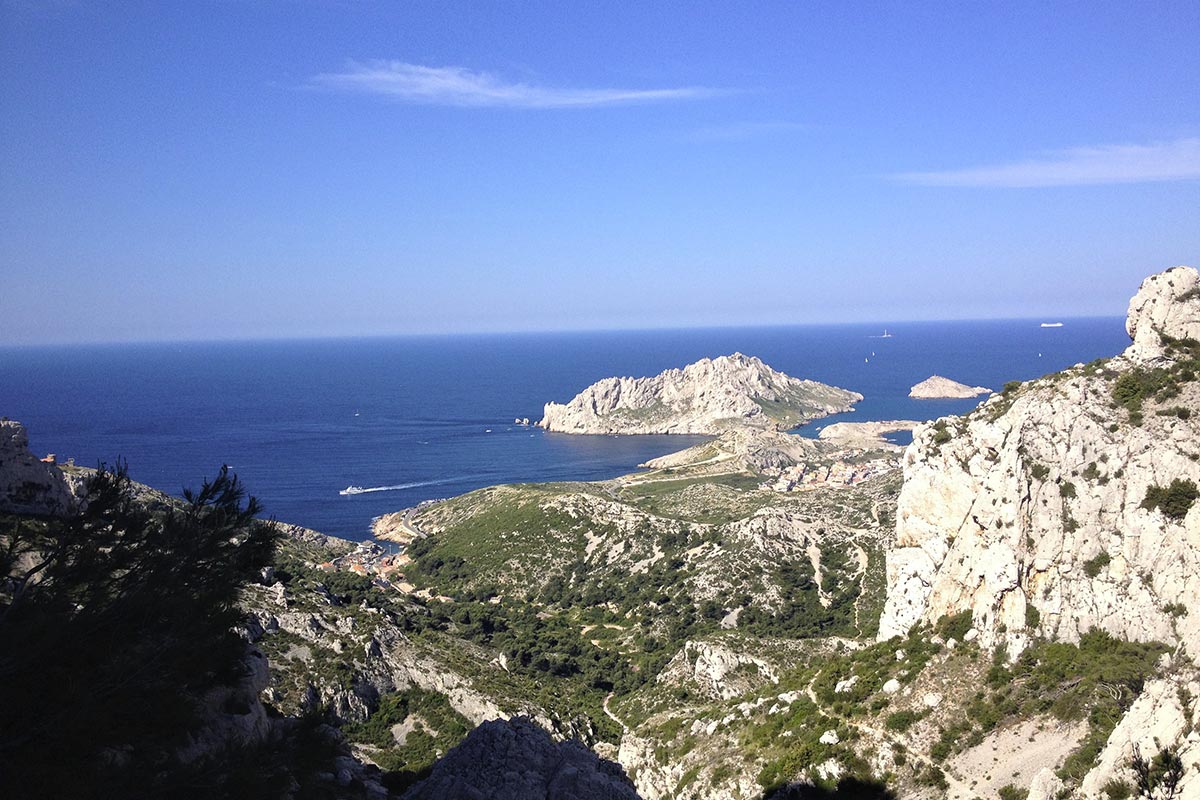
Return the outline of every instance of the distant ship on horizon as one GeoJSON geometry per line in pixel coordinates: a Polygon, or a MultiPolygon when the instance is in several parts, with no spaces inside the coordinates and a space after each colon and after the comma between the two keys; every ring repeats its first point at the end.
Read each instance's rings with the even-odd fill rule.
{"type": "Polygon", "coordinates": [[[1044,322],[1040,324],[1040,328],[1058,328],[1063,327],[1064,323],[1060,322],[1044,322]]]}

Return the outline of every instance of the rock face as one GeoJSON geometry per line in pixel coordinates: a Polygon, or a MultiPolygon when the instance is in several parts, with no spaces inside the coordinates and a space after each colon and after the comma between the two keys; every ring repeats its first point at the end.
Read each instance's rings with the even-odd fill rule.
{"type": "Polygon", "coordinates": [[[0,422],[0,512],[46,516],[63,516],[71,513],[77,508],[77,500],[61,470],[52,464],[41,462],[29,449],[26,428],[16,421],[4,420],[0,422]]]}
{"type": "Polygon", "coordinates": [[[965,399],[989,393],[993,390],[979,386],[969,386],[938,375],[934,375],[910,388],[909,397],[919,399],[965,399]]]}
{"type": "Polygon", "coordinates": [[[602,759],[577,741],[555,742],[545,731],[522,717],[509,720],[494,720],[480,725],[435,765],[429,777],[409,790],[403,800],[442,800],[446,798],[490,798],[494,800],[526,800],[531,797],[552,800],[638,800],[639,795],[619,764],[602,759]]]}
{"type": "Polygon", "coordinates": [[[1177,268],[1147,279],[1131,304],[1127,328],[1134,340],[1123,356],[1049,376],[992,398],[968,416],[921,427],[905,457],[905,480],[898,504],[895,546],[887,562],[887,599],[878,636],[883,639],[905,632],[915,623],[970,609],[984,647],[1005,643],[1014,658],[1035,634],[1074,642],[1090,628],[1101,628],[1122,639],[1182,643],[1194,653],[1200,646],[1200,615],[1180,611],[1200,607],[1200,510],[1185,502],[1169,515],[1144,503],[1147,495],[1177,481],[1200,481],[1200,386],[1191,370],[1171,360],[1183,357],[1178,349],[1168,352],[1168,342],[1200,335],[1200,278],[1193,269],[1177,268]],[[1150,391],[1136,416],[1116,402],[1121,385],[1138,386],[1138,376],[1175,374],[1168,389],[1150,391]]]}
{"type": "Polygon", "coordinates": [[[1130,358],[1145,361],[1164,356],[1163,334],[1179,338],[1200,339],[1200,276],[1194,268],[1180,266],[1146,278],[1129,304],[1126,329],[1133,342],[1126,352],[1130,358]]]}
{"type": "Polygon", "coordinates": [[[757,358],[737,353],[712,359],[704,359],[680,369],[672,369],[650,378],[606,378],[588,387],[566,404],[547,403],[539,425],[549,431],[584,434],[716,434],[733,426],[748,426],[785,431],[817,417],[849,410],[862,396],[856,393],[808,380],[796,379],[770,368],[757,358]]]}

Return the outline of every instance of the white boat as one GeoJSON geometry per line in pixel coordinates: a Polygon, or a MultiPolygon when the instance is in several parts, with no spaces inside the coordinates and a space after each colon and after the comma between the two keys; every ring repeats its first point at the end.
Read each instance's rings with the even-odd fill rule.
{"type": "Polygon", "coordinates": [[[355,495],[367,492],[363,487],[351,485],[339,492],[339,495],[355,495]]]}
{"type": "Polygon", "coordinates": [[[1044,322],[1040,324],[1040,328],[1058,328],[1063,327],[1064,323],[1059,322],[1048,323],[1044,322]]]}
{"type": "Polygon", "coordinates": [[[880,338],[892,338],[893,334],[889,333],[885,328],[884,331],[880,338]]]}

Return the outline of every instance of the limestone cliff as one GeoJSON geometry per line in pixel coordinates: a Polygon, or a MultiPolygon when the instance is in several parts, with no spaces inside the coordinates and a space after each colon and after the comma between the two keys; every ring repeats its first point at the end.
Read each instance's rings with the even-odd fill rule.
{"type": "Polygon", "coordinates": [[[1135,343],[1121,357],[1048,376],[993,398],[966,418],[942,420],[919,429],[905,459],[905,481],[899,501],[895,550],[889,555],[887,604],[879,635],[885,638],[905,631],[914,623],[970,607],[986,644],[1006,639],[1018,649],[1034,632],[1070,641],[1095,625],[1125,639],[1200,642],[1200,617],[1172,615],[1175,603],[1193,607],[1200,598],[1200,512],[1173,517],[1143,503],[1151,487],[1167,487],[1174,479],[1200,479],[1200,440],[1191,409],[1200,410],[1200,386],[1194,379],[1174,381],[1158,390],[1131,424],[1131,412],[1113,399],[1134,376],[1165,373],[1184,357],[1162,343],[1200,335],[1200,279],[1194,269],[1179,268],[1148,278],[1131,304],[1128,326],[1135,343]]]}
{"type": "MultiPolygon", "coordinates": [[[[1133,343],[1122,355],[1041,378],[994,396],[967,417],[943,419],[919,428],[905,456],[904,483],[898,503],[895,546],[887,558],[887,600],[878,633],[881,640],[905,633],[914,625],[970,609],[980,643],[986,647],[1005,645],[1013,658],[1037,636],[1073,642],[1095,627],[1126,640],[1163,642],[1191,654],[1200,646],[1200,511],[1193,506],[1200,474],[1200,382],[1200,273],[1180,266],[1146,279],[1130,304],[1127,325],[1133,343]]],[[[1128,757],[1135,736],[1122,722],[1082,790],[1090,798],[1128,757]]],[[[1183,742],[1181,754],[1188,765],[1200,758],[1200,745],[1187,737],[1195,723],[1190,709],[1175,723],[1155,726],[1162,745],[1183,742]]],[[[1182,666],[1178,680],[1159,690],[1152,686],[1139,704],[1170,703],[1177,689],[1194,680],[1182,666]]],[[[1200,792],[1200,775],[1189,769],[1185,791],[1200,792]]]]}
{"type": "Polygon", "coordinates": [[[772,369],[758,358],[737,354],[701,360],[680,369],[671,369],[650,378],[607,378],[588,387],[566,404],[546,403],[540,426],[551,431],[582,434],[716,434],[735,425],[781,430],[787,430],[814,418],[849,410],[862,395],[813,381],[794,378],[772,369]]]}

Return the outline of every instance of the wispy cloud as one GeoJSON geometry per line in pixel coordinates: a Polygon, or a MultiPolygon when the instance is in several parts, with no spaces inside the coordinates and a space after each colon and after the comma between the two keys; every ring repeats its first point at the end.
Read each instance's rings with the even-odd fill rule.
{"type": "Polygon", "coordinates": [[[901,182],[933,186],[1020,188],[1174,181],[1200,178],[1200,138],[1182,138],[1141,145],[1125,144],[1075,148],[1052,153],[1042,157],[1004,164],[953,170],[899,173],[890,177],[901,182]]]}
{"type": "Polygon", "coordinates": [[[461,67],[431,67],[390,60],[376,60],[365,62],[349,61],[342,71],[319,74],[310,79],[310,85],[334,90],[377,95],[411,103],[465,107],[498,107],[536,109],[574,108],[693,99],[716,95],[718,91],[701,87],[646,89],[586,88],[556,88],[507,81],[491,73],[475,71],[461,67]]]}
{"type": "Polygon", "coordinates": [[[699,128],[690,133],[689,138],[698,141],[741,141],[763,137],[809,130],[813,127],[809,124],[798,122],[774,121],[742,121],[699,128]]]}

